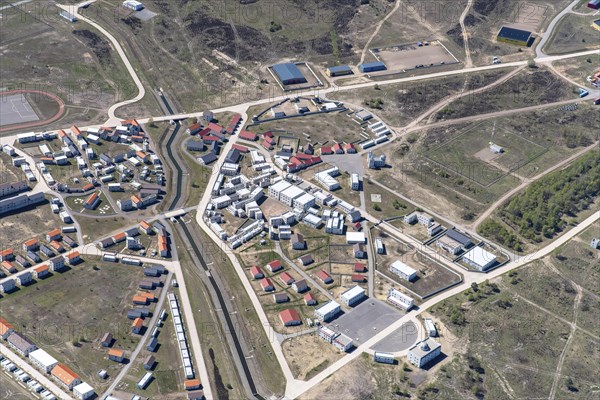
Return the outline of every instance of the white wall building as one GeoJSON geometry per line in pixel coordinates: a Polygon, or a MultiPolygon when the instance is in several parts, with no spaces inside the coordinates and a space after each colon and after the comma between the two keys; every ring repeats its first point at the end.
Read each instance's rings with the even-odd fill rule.
{"type": "Polygon", "coordinates": [[[352,306],[360,302],[365,296],[365,289],[357,285],[352,288],[347,290],[340,295],[340,299],[344,304],[348,306],[352,306]]]}
{"type": "Polygon", "coordinates": [[[485,271],[496,263],[496,256],[493,254],[485,250],[481,246],[476,246],[468,252],[462,257],[464,262],[480,271],[485,271]]]}
{"type": "Polygon", "coordinates": [[[335,316],[341,311],[341,307],[338,303],[334,301],[330,301],[324,305],[319,308],[315,310],[315,317],[320,321],[326,322],[331,319],[335,316]]]}
{"type": "Polygon", "coordinates": [[[41,349],[37,349],[29,353],[29,358],[34,366],[46,373],[50,373],[51,370],[58,364],[57,360],[45,351],[41,349]]]}
{"type": "Polygon", "coordinates": [[[410,363],[420,368],[426,365],[436,358],[441,354],[441,345],[433,340],[434,339],[428,337],[421,341],[418,342],[409,349],[408,354],[408,359],[410,363]]]}
{"type": "Polygon", "coordinates": [[[414,300],[410,297],[397,290],[391,287],[388,292],[387,301],[391,304],[397,307],[407,311],[411,309],[414,305],[414,300]]]}
{"type": "Polygon", "coordinates": [[[416,277],[416,270],[415,270],[404,263],[398,260],[393,262],[390,266],[390,271],[395,274],[408,281],[413,281],[416,277]]]}

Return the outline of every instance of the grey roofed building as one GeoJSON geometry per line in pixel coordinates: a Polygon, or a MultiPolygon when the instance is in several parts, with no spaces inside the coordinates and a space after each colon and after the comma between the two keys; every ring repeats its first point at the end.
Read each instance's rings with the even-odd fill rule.
{"type": "Polygon", "coordinates": [[[156,363],[155,357],[153,355],[149,355],[145,360],[143,365],[145,370],[152,370],[154,367],[156,363]]]}
{"type": "Polygon", "coordinates": [[[31,266],[31,263],[25,258],[21,255],[19,253],[16,257],[16,262],[24,268],[31,266]]]}
{"type": "Polygon", "coordinates": [[[447,236],[459,243],[463,246],[468,246],[472,244],[471,239],[465,235],[453,229],[449,229],[446,233],[447,236]]]}
{"type": "Polygon", "coordinates": [[[196,390],[192,391],[187,392],[187,396],[188,400],[204,400],[205,398],[203,390],[196,390]]]}
{"type": "Polygon", "coordinates": [[[241,152],[237,149],[230,149],[225,158],[225,162],[229,163],[236,164],[238,163],[241,157],[241,152]]]}
{"type": "Polygon", "coordinates": [[[114,243],[114,239],[113,241],[112,237],[108,237],[99,241],[101,248],[106,248],[112,246],[114,243]]]}
{"type": "Polygon", "coordinates": [[[186,143],[187,145],[187,149],[190,151],[204,151],[206,147],[207,146],[203,143],[205,142],[194,140],[190,140],[186,143]]]}
{"type": "Polygon", "coordinates": [[[309,288],[307,284],[305,279],[301,279],[296,281],[292,284],[292,288],[298,293],[301,293],[308,290],[309,288]]]}
{"type": "Polygon", "coordinates": [[[273,71],[284,85],[291,84],[303,83],[307,82],[306,78],[294,63],[283,63],[279,64],[276,64],[272,66],[273,71]]]}
{"type": "Polygon", "coordinates": [[[198,158],[198,159],[202,164],[207,165],[217,160],[217,156],[212,152],[210,152],[206,154],[199,157],[198,158]]]}
{"type": "Polygon", "coordinates": [[[289,298],[287,294],[285,293],[275,293],[277,294],[273,294],[273,298],[275,302],[275,303],[279,303],[288,302],[289,300],[289,298]]]}
{"type": "Polygon", "coordinates": [[[7,341],[9,345],[22,355],[26,357],[31,352],[37,349],[37,346],[30,340],[27,337],[16,332],[13,332],[8,336],[7,341]]]}
{"type": "Polygon", "coordinates": [[[428,364],[433,360],[438,357],[441,353],[441,345],[429,337],[428,337],[423,340],[415,344],[409,349],[408,354],[408,358],[410,363],[420,368],[428,364]]]}
{"type": "Polygon", "coordinates": [[[100,154],[99,159],[103,162],[108,165],[112,164],[112,158],[109,156],[103,153],[104,154],[100,154]]]}
{"type": "Polygon", "coordinates": [[[276,151],[276,156],[286,159],[288,159],[292,157],[293,155],[293,153],[288,151],[278,151],[277,153],[276,151]]]}
{"type": "Polygon", "coordinates": [[[136,308],[135,308],[128,311],[127,316],[128,319],[133,320],[137,318],[145,318],[149,316],[150,316],[150,312],[148,308],[140,307],[136,308]]]}
{"type": "Polygon", "coordinates": [[[212,142],[208,145],[211,153],[214,153],[215,155],[219,155],[220,151],[220,146],[219,142],[215,141],[213,142],[212,142]]]}
{"type": "Polygon", "coordinates": [[[299,259],[304,266],[308,265],[314,262],[314,261],[313,257],[309,254],[308,254],[301,256],[299,259]]]}
{"type": "Polygon", "coordinates": [[[151,338],[148,343],[146,347],[147,350],[151,352],[155,352],[159,343],[158,342],[157,338],[151,338]]]}
{"type": "Polygon", "coordinates": [[[125,232],[127,236],[132,237],[138,236],[140,234],[139,231],[137,224],[135,227],[129,228],[124,231],[125,232]]]}
{"type": "Polygon", "coordinates": [[[147,276],[151,276],[156,277],[160,275],[160,273],[156,268],[152,267],[146,267],[148,268],[144,268],[144,275],[147,276]]]}
{"type": "Polygon", "coordinates": [[[49,247],[44,244],[43,243],[40,247],[40,251],[45,255],[48,257],[52,257],[56,255],[55,254],[49,247]]]}
{"type": "Polygon", "coordinates": [[[39,256],[38,254],[33,251],[27,251],[27,257],[28,257],[33,261],[37,263],[41,262],[42,260],[39,256]]]}
{"type": "Polygon", "coordinates": [[[64,242],[68,244],[71,248],[77,247],[78,245],[78,243],[69,236],[65,235],[63,238],[64,242]]]}

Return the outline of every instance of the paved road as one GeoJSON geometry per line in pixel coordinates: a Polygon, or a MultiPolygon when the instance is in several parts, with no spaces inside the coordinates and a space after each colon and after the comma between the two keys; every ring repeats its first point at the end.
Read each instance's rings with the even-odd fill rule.
{"type": "Polygon", "coordinates": [[[538,44],[536,48],[536,56],[539,58],[545,57],[547,56],[543,49],[547,42],[552,36],[552,33],[559,21],[567,14],[572,12],[574,6],[576,6],[582,0],[573,0],[570,4],[557,15],[550,23],[540,42],[538,44]]]}
{"type": "Polygon", "coordinates": [[[98,30],[108,38],[122,60],[129,73],[138,89],[138,94],[133,99],[122,101],[111,106],[108,111],[109,119],[102,125],[107,126],[114,126],[120,124],[120,118],[116,117],[115,113],[117,109],[125,105],[137,102],[145,96],[145,89],[135,70],[126,56],[125,52],[116,38],[100,25],[88,18],[82,15],[78,12],[80,6],[93,3],[95,0],[87,1],[74,5],[67,5],[55,4],[60,8],[67,11],[78,18],[81,21],[88,23],[98,30]]]}
{"type": "Polygon", "coordinates": [[[134,363],[139,354],[146,345],[160,315],[160,311],[163,307],[164,301],[168,292],[170,282],[174,273],[170,270],[167,275],[165,283],[155,308],[152,318],[151,318],[146,326],[146,330],[144,334],[140,339],[136,347],[129,357],[129,362],[122,368],[109,387],[105,391],[101,398],[104,398],[112,393],[126,375],[131,367],[134,363]]]}
{"type": "Polygon", "coordinates": [[[54,394],[60,399],[67,400],[73,399],[73,397],[65,392],[52,381],[44,374],[30,365],[26,361],[3,344],[0,343],[0,354],[9,359],[17,366],[28,374],[33,379],[34,379],[54,394]]]}
{"type": "Polygon", "coordinates": [[[336,301],[336,299],[324,288],[320,285],[308,274],[301,268],[297,266],[294,262],[287,257],[281,248],[280,242],[276,240],[275,245],[277,252],[282,257],[284,261],[294,269],[296,273],[300,274],[305,280],[309,283],[311,287],[318,290],[331,301],[336,301]]]}
{"type": "Polygon", "coordinates": [[[502,204],[515,194],[519,192],[532,183],[549,173],[565,166],[569,164],[584,154],[594,149],[597,149],[600,142],[597,142],[576,153],[532,178],[528,179],[516,187],[506,193],[477,218],[470,226],[473,231],[502,204]]]}

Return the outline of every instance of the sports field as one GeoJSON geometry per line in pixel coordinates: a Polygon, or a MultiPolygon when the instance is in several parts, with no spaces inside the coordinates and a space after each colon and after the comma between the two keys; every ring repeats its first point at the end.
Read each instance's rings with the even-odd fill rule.
{"type": "Polygon", "coordinates": [[[39,118],[25,97],[22,93],[0,96],[0,126],[10,125],[40,120],[39,118]]]}

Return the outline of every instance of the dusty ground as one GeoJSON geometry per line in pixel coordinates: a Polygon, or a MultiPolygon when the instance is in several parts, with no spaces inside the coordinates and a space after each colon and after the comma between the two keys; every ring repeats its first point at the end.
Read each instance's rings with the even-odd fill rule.
{"type": "Polygon", "coordinates": [[[120,368],[118,364],[106,359],[106,349],[99,346],[98,341],[105,332],[111,332],[116,340],[115,347],[130,351],[136,346],[139,337],[130,333],[131,321],[126,318],[126,312],[132,305],[131,298],[135,292],[139,281],[143,279],[143,271],[139,268],[117,264],[105,263],[84,256],[84,262],[63,273],[58,273],[51,277],[3,298],[0,303],[4,317],[15,324],[24,333],[60,361],[69,365],[100,392],[110,381],[99,381],[96,374],[99,369],[106,369],[113,378],[120,368]]]}
{"type": "Polygon", "coordinates": [[[298,379],[307,380],[337,360],[343,357],[343,353],[338,352],[336,348],[319,337],[316,333],[313,333],[286,340],[282,345],[284,354],[288,363],[294,374],[298,379]]]}

